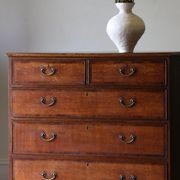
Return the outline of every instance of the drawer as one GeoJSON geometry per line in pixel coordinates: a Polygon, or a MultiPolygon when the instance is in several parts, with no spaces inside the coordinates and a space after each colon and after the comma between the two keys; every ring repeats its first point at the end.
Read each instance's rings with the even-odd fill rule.
{"type": "Polygon", "coordinates": [[[165,85],[166,83],[165,73],[166,69],[165,61],[156,61],[150,62],[145,60],[143,61],[138,62],[138,59],[136,62],[128,60],[120,61],[102,61],[104,62],[99,61],[91,62],[91,73],[90,80],[91,84],[100,84],[104,85],[108,84],[110,85],[114,84],[119,85],[134,85],[138,86],[153,85],[165,85]]]}
{"type": "Polygon", "coordinates": [[[15,84],[31,85],[40,84],[51,85],[49,84],[56,85],[83,85],[85,82],[85,63],[83,60],[75,61],[71,60],[61,61],[48,60],[50,61],[45,60],[39,61],[41,60],[14,60],[12,66],[12,83],[15,84]]]}
{"type": "Polygon", "coordinates": [[[167,138],[166,135],[166,126],[141,126],[110,124],[73,124],[69,125],[65,124],[63,125],[53,124],[44,124],[14,123],[13,128],[13,151],[16,153],[80,153],[84,154],[88,153],[93,154],[109,154],[117,155],[121,154],[142,155],[154,155],[165,156],[165,146],[167,138]]]}
{"type": "Polygon", "coordinates": [[[11,99],[12,110],[13,116],[18,117],[45,117],[68,116],[79,117],[102,118],[110,118],[139,119],[165,119],[165,98],[166,93],[162,90],[128,90],[130,89],[122,90],[101,90],[93,91],[75,90],[51,90],[12,90],[11,99]]]}
{"type": "Polygon", "coordinates": [[[68,161],[60,160],[62,161],[54,160],[14,160],[13,165],[13,180],[33,180],[31,179],[38,180],[44,179],[65,180],[89,180],[93,179],[94,180],[125,180],[123,179],[132,180],[167,180],[166,166],[161,164],[133,164],[123,163],[89,162],[91,163],[84,162],[72,161],[68,161]]]}

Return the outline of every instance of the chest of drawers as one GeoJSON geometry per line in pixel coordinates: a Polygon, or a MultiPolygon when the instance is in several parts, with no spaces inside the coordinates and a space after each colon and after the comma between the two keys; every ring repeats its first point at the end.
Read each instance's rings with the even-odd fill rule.
{"type": "Polygon", "coordinates": [[[9,120],[10,142],[9,146],[10,168],[10,180],[86,180],[176,180],[180,177],[174,165],[179,162],[178,143],[179,112],[180,102],[179,92],[180,88],[180,81],[178,82],[180,75],[180,56],[176,53],[103,54],[49,54],[27,53],[8,53],[10,61],[9,82],[9,120]]]}

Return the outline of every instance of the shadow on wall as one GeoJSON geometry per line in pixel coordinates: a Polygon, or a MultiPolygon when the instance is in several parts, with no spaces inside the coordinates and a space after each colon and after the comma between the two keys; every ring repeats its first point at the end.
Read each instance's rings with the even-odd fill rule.
{"type": "Polygon", "coordinates": [[[8,63],[6,58],[4,56],[4,60],[0,60],[0,80],[1,84],[0,89],[0,126],[0,180],[8,180],[8,164],[7,160],[8,142],[8,117],[8,89],[7,85],[8,79],[8,63]]]}
{"type": "Polygon", "coordinates": [[[6,164],[2,165],[1,164],[0,170],[0,174],[1,180],[8,180],[8,165],[6,164]]]}

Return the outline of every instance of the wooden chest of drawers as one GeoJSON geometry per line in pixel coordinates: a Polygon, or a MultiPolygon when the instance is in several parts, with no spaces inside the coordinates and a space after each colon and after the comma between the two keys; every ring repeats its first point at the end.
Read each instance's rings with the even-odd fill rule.
{"type": "Polygon", "coordinates": [[[9,90],[9,115],[10,143],[9,147],[10,167],[10,180],[30,180],[34,179],[39,180],[115,180],[178,180],[180,177],[173,164],[179,160],[177,130],[179,126],[178,117],[178,108],[180,100],[178,93],[180,89],[180,81],[176,80],[180,77],[180,55],[173,53],[119,54],[64,54],[8,53],[10,61],[9,90]]]}

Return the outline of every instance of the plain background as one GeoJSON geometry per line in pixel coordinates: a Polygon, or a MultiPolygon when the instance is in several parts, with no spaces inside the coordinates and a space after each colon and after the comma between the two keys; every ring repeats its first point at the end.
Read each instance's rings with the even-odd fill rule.
{"type": "MultiPolygon", "coordinates": [[[[116,48],[107,36],[105,31],[108,20],[118,12],[114,4],[114,0],[76,0],[72,1],[68,0],[0,0],[0,83],[1,81],[0,90],[0,180],[8,180],[7,174],[8,164],[7,165],[8,143],[8,130],[7,126],[8,102],[7,92],[8,72],[8,61],[5,53],[11,51],[46,52],[117,52],[116,48]]],[[[180,51],[180,13],[179,8],[180,4],[180,0],[153,0],[149,1],[143,0],[136,0],[136,4],[133,11],[144,19],[146,26],[146,31],[136,47],[135,52],[139,52],[180,51]]]]}

